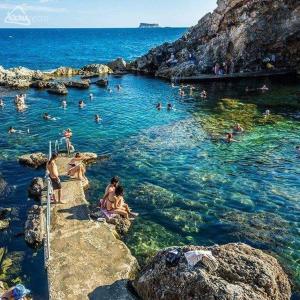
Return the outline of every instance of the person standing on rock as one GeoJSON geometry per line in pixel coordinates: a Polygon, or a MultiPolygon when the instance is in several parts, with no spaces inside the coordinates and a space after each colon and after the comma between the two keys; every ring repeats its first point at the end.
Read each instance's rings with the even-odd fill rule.
{"type": "Polygon", "coordinates": [[[47,168],[52,185],[54,193],[53,196],[53,200],[55,204],[57,203],[55,193],[57,190],[58,198],[58,203],[62,203],[61,200],[61,188],[62,190],[61,182],[59,176],[58,169],[56,163],[57,157],[58,159],[58,155],[57,153],[53,153],[50,159],[47,164],[47,168]]]}

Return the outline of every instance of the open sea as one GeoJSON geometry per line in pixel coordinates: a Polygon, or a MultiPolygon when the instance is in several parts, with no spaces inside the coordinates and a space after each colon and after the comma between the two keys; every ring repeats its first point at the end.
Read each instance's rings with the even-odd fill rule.
{"type": "MultiPolygon", "coordinates": [[[[108,76],[112,93],[93,84],[88,91],[69,89],[68,97],[62,97],[31,89],[26,91],[28,108],[25,112],[17,112],[13,103],[17,91],[0,88],[0,97],[4,99],[5,107],[0,110],[0,175],[12,187],[10,192],[0,196],[0,207],[12,207],[11,224],[8,230],[0,232],[0,247],[7,247],[7,257],[12,258],[12,264],[0,277],[12,284],[20,279],[31,290],[35,299],[47,299],[47,280],[43,265],[43,249],[36,250],[28,247],[19,233],[23,232],[27,210],[35,202],[27,197],[27,187],[34,176],[43,176],[43,170],[32,170],[18,165],[17,158],[21,154],[39,151],[47,152],[48,141],[59,139],[61,132],[68,127],[72,128],[75,148],[79,151],[87,151],[111,155],[109,160],[94,164],[88,168],[87,176],[92,183],[86,195],[92,206],[96,204],[111,177],[115,175],[120,176],[126,191],[126,200],[133,210],[140,213],[124,241],[142,264],[161,247],[185,244],[208,245],[232,242],[244,242],[268,252],[277,257],[288,273],[293,283],[294,299],[299,299],[300,279],[300,155],[294,148],[300,144],[300,82],[299,78],[288,77],[199,84],[191,95],[188,88],[184,97],[178,96],[178,88],[165,81],[144,76],[127,75],[122,77],[108,76]],[[236,137],[238,142],[230,144],[222,142],[223,135],[231,129],[237,119],[245,128],[245,133],[236,137]],[[262,113],[267,109],[280,120],[275,124],[252,121],[263,120],[262,113]],[[219,101],[223,98],[237,99],[232,111],[222,108],[219,101]],[[264,84],[271,89],[267,92],[245,93],[245,87],[256,89],[264,84]],[[45,111],[57,119],[45,122],[41,116],[45,111]],[[21,131],[13,135],[7,134],[10,125],[21,131]],[[82,109],[77,108],[79,99],[84,99],[87,105],[82,109]],[[155,103],[162,101],[164,108],[160,111],[155,110],[155,103]],[[103,120],[98,124],[94,122],[94,114],[100,114],[103,120]],[[205,101],[199,95],[204,88],[209,94],[205,101]],[[175,110],[167,111],[165,107],[169,100],[174,106],[175,110]],[[66,109],[61,109],[61,101],[66,98],[68,105],[66,109]],[[118,83],[122,86],[121,92],[114,89],[118,83]],[[90,93],[95,94],[92,102],[87,98],[90,93]],[[245,113],[247,107],[251,113],[245,113]]],[[[187,30],[183,28],[171,29],[0,29],[0,65],[7,67],[22,66],[34,69],[48,70],[63,66],[79,67],[91,63],[105,63],[120,56],[130,60],[143,54],[156,45],[179,38],[187,30]]]]}

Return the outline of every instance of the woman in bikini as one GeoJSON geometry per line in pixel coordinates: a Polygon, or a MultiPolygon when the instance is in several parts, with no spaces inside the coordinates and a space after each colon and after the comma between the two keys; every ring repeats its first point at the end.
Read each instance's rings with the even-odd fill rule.
{"type": "Polygon", "coordinates": [[[82,181],[86,181],[88,180],[85,175],[86,169],[82,161],[84,160],[84,158],[80,153],[76,153],[75,155],[68,164],[68,172],[67,174],[72,177],[75,177],[81,180],[82,181]]]}
{"type": "Polygon", "coordinates": [[[128,205],[125,203],[124,198],[124,191],[123,187],[119,185],[119,186],[116,187],[115,192],[114,200],[113,205],[114,209],[114,213],[116,213],[127,219],[129,219],[129,217],[131,217],[133,218],[138,216],[138,214],[131,211],[128,205]]]}
{"type": "Polygon", "coordinates": [[[112,205],[110,205],[110,203],[114,203],[115,190],[116,188],[119,184],[119,177],[116,176],[112,178],[110,184],[106,187],[104,196],[103,197],[100,201],[99,206],[103,209],[112,210],[112,205]]]}

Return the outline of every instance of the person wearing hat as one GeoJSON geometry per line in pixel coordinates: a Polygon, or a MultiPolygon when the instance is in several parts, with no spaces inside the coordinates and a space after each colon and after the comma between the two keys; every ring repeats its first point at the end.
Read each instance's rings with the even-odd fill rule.
{"type": "Polygon", "coordinates": [[[13,287],[4,293],[0,298],[2,300],[25,300],[27,295],[30,294],[30,290],[26,289],[24,285],[20,284],[18,284],[14,287],[13,287]]]}

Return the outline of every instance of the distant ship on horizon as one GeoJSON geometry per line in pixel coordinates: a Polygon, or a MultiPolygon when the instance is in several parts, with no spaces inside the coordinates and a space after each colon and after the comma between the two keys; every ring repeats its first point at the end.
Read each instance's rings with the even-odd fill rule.
{"type": "Polygon", "coordinates": [[[139,28],[158,28],[161,26],[157,23],[140,23],[139,28]]]}

